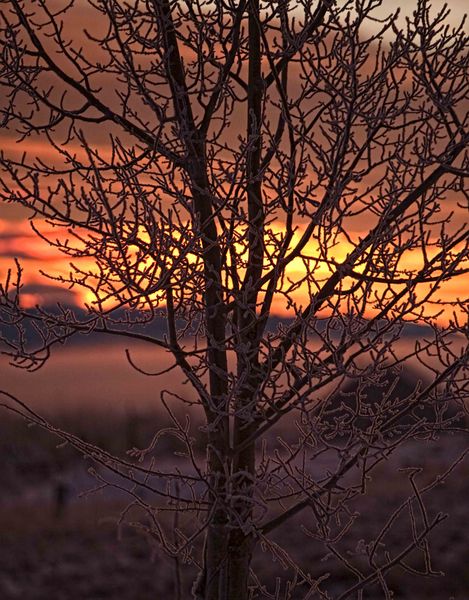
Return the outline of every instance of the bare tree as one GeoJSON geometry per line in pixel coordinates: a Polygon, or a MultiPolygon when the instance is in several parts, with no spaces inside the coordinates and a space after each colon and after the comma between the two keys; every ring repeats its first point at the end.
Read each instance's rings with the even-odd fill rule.
{"type": "MultiPolygon", "coordinates": [[[[71,260],[70,276],[54,276],[57,284],[87,290],[87,315],[60,305],[57,311],[21,306],[20,277],[9,274],[1,288],[0,311],[4,332],[16,327],[18,336],[4,335],[6,350],[17,364],[30,369],[41,367],[55,345],[77,335],[127,336],[167,351],[192,392],[185,397],[160,396],[173,421],[170,432],[186,447],[187,471],[164,472],[146,459],[156,452],[157,435],[148,449],[134,453],[141,462],[117,458],[67,433],[55,431],[116,474],[138,483],[127,488],[133,502],[147,510],[151,533],[168,554],[201,566],[192,594],[198,598],[243,600],[255,589],[269,598],[281,598],[274,582],[262,584],[250,567],[255,549],[264,548],[294,572],[289,590],[306,598],[359,598],[364,587],[379,583],[384,597],[391,598],[386,576],[395,567],[408,568],[407,559],[415,551],[425,556],[424,574],[432,574],[427,535],[445,516],[427,512],[423,497],[437,482],[422,487],[410,471],[411,493],[357,560],[339,550],[356,519],[353,502],[365,496],[373,471],[410,439],[431,439],[443,431],[463,428],[457,418],[467,399],[467,298],[447,292],[447,286],[469,271],[467,217],[469,55],[464,24],[454,29],[447,24],[449,10],[432,11],[426,0],[419,0],[412,18],[380,17],[381,0],[178,1],[160,0],[88,0],[86,9],[76,2],[2,0],[2,125],[24,145],[38,137],[52,158],[2,153],[2,200],[26,207],[36,233],[71,260]],[[356,582],[335,593],[324,576],[313,576],[294,561],[272,536],[300,514],[311,544],[321,545],[356,582]],[[205,457],[198,453],[190,427],[174,415],[174,404],[195,401],[204,410],[205,457]],[[399,513],[410,511],[412,527],[400,546],[386,547],[387,536],[399,513]],[[425,365],[430,376],[402,394],[398,380],[407,365],[425,365]],[[168,535],[167,510],[193,515],[185,531],[178,523],[176,539],[168,535]],[[405,352],[398,346],[410,323],[421,325],[424,336],[405,352]],[[159,337],[143,326],[164,317],[168,331],[159,337]],[[41,341],[32,348],[24,332],[30,321],[41,341]],[[73,28],[82,14],[91,15],[85,27],[73,28]],[[44,222],[55,234],[44,234],[44,222]]],[[[53,427],[17,401],[9,406],[54,431],[53,427]]]]}

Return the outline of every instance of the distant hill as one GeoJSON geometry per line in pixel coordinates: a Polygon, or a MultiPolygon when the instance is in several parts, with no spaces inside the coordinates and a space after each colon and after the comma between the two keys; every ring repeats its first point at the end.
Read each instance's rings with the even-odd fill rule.
{"type": "Polygon", "coordinates": [[[411,368],[407,367],[400,372],[390,368],[372,376],[368,379],[361,377],[346,380],[340,389],[329,398],[322,409],[323,434],[326,438],[346,441],[350,435],[372,438],[378,425],[384,437],[389,438],[398,434],[427,435],[432,431],[440,432],[451,425],[461,424],[465,417],[452,402],[447,402],[441,394],[434,391],[425,399],[418,399],[419,395],[428,383],[411,368]]]}
{"type": "MultiPolygon", "coordinates": [[[[131,327],[133,331],[143,333],[149,336],[161,338],[168,332],[165,318],[162,314],[147,321],[149,317],[138,311],[132,311],[116,310],[112,315],[113,320],[112,329],[125,331],[131,327]],[[127,320],[138,321],[130,326],[127,320]]],[[[53,304],[42,306],[40,310],[52,316],[68,313],[76,322],[85,324],[90,318],[89,312],[72,304],[64,304],[59,305],[53,304]]],[[[67,345],[79,345],[111,343],[116,343],[116,337],[92,331],[86,331],[75,334],[66,340],[67,345]]],[[[38,322],[34,319],[24,319],[21,324],[21,329],[29,347],[36,347],[41,341],[41,336],[38,330],[38,322]]],[[[290,318],[274,315],[269,318],[266,328],[267,333],[276,334],[281,330],[286,330],[295,321],[290,318]]],[[[429,327],[417,325],[413,323],[404,324],[402,336],[407,338],[422,337],[429,331],[429,327]]],[[[8,325],[0,322],[0,336],[9,341],[15,341],[18,337],[18,329],[13,325],[8,325]]],[[[315,326],[318,332],[324,332],[329,323],[329,319],[325,318],[316,320],[315,326]]],[[[340,329],[334,329],[329,332],[330,337],[340,336],[340,329]]],[[[193,332],[197,329],[199,323],[192,323],[193,332]]],[[[38,314],[38,309],[31,309],[31,314],[38,314]]],[[[62,332],[58,327],[56,332],[65,333],[65,328],[62,332]]],[[[190,335],[190,329],[186,332],[190,335]]],[[[181,320],[180,326],[184,325],[181,320]]]]}

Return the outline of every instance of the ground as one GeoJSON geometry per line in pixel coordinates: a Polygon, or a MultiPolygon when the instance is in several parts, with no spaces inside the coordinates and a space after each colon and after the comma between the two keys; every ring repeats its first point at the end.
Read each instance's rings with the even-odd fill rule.
{"type": "MultiPolygon", "coordinates": [[[[125,503],[119,496],[102,493],[79,495],[93,486],[93,480],[87,473],[88,463],[66,448],[56,449],[56,441],[35,429],[26,431],[24,423],[3,421],[0,442],[3,455],[7,457],[0,500],[0,600],[101,600],[155,600],[159,598],[177,598],[175,590],[175,562],[160,551],[153,538],[127,524],[116,525],[125,503]]],[[[446,575],[422,578],[400,569],[390,574],[389,581],[395,600],[466,600],[469,587],[469,567],[467,563],[468,531],[469,464],[467,460],[457,465],[453,473],[429,494],[427,500],[430,517],[442,511],[449,517],[430,538],[434,569],[446,575]]],[[[341,551],[358,566],[361,560],[357,553],[364,540],[374,539],[390,513],[410,491],[407,474],[403,469],[409,464],[425,467],[427,481],[441,472],[464,448],[464,440],[454,438],[431,445],[408,446],[394,464],[386,464],[371,481],[368,494],[357,498],[352,507],[360,513],[354,526],[346,537],[341,551]]],[[[313,579],[330,572],[325,586],[333,596],[355,582],[354,578],[330,555],[325,561],[322,547],[307,533],[312,524],[312,514],[305,512],[293,523],[277,531],[272,539],[281,543],[313,579]],[[301,531],[299,527],[300,521],[307,527],[301,531]]],[[[275,598],[276,581],[279,577],[281,594],[277,598],[285,598],[285,581],[289,571],[280,559],[272,560],[271,550],[257,552],[255,568],[265,586],[265,594],[257,593],[254,598],[275,598]]],[[[405,515],[387,540],[398,549],[408,540],[409,518],[405,515]]],[[[190,599],[190,588],[196,571],[193,565],[182,565],[183,580],[181,600],[190,599]]],[[[371,588],[363,596],[363,600],[379,600],[386,597],[378,588],[371,588]]],[[[117,437],[128,427],[123,423],[112,428],[117,437]]],[[[304,598],[304,589],[299,588],[291,599],[304,598]]],[[[418,556],[409,561],[415,568],[422,568],[418,556]]],[[[137,521],[141,514],[132,513],[128,520],[137,521]]],[[[123,450],[114,439],[115,450],[123,450]]],[[[144,427],[140,435],[148,435],[144,427]]],[[[95,425],[94,434],[100,429],[95,425]]]]}

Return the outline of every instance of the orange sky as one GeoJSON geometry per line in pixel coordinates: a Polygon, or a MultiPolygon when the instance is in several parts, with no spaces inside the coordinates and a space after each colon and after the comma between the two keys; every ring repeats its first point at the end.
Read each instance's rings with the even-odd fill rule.
{"type": "MultiPolygon", "coordinates": [[[[8,268],[14,267],[14,258],[19,258],[24,270],[24,287],[23,301],[25,305],[33,305],[38,302],[52,303],[57,301],[69,303],[79,303],[91,300],[91,295],[76,288],[72,290],[60,289],[40,273],[42,269],[53,275],[66,275],[70,272],[69,257],[59,255],[55,249],[50,247],[32,231],[24,209],[10,205],[0,206],[0,277],[3,279],[8,268]]],[[[11,132],[2,131],[2,149],[10,156],[19,156],[23,151],[45,160],[53,158],[55,151],[39,139],[29,139],[21,144],[17,143],[11,132]]],[[[467,274],[445,283],[437,296],[445,301],[469,296],[469,280],[467,274]]],[[[303,263],[298,258],[291,265],[287,274],[293,278],[301,277],[304,271],[303,263]]],[[[451,5],[455,22],[459,19],[466,6],[465,0],[452,0],[451,5]]],[[[308,301],[308,291],[304,286],[293,294],[295,301],[304,306],[308,301]]],[[[449,199],[455,210],[455,220],[461,223],[467,220],[467,212],[449,199]]],[[[342,261],[350,247],[344,239],[335,252],[335,258],[342,261]]],[[[75,13],[81,9],[81,18],[73,23],[75,28],[81,29],[85,23],[89,25],[85,11],[79,3],[75,13]]],[[[368,220],[361,217],[361,221],[352,235],[356,237],[367,232],[368,220]]],[[[416,251],[413,256],[410,252],[405,258],[406,266],[418,266],[419,255],[416,251]]],[[[274,311],[278,314],[286,314],[285,300],[280,298],[274,305],[274,311]]],[[[406,5],[407,13],[416,4],[409,1],[406,5]]],[[[439,0],[432,3],[435,9],[444,4],[439,0]]],[[[41,229],[46,232],[50,227],[46,224],[39,224],[41,229]]],[[[100,142],[100,131],[95,131],[96,142],[100,142]]],[[[450,310],[442,320],[447,321],[451,314],[450,310]]],[[[394,8],[385,3],[387,13],[394,8]]],[[[104,152],[105,146],[100,145],[100,152],[104,152]]],[[[310,246],[309,251],[314,254],[314,247],[310,246]]],[[[327,275],[325,267],[322,274],[327,275]]]]}
{"type": "MultiPolygon", "coordinates": [[[[67,276],[70,271],[70,258],[60,254],[37,236],[27,220],[0,220],[0,273],[3,278],[8,268],[14,268],[14,259],[19,258],[23,271],[23,281],[24,285],[22,300],[24,306],[29,307],[38,304],[53,304],[57,302],[72,304],[92,303],[95,297],[89,292],[77,287],[72,290],[57,286],[54,281],[50,281],[41,271],[44,271],[54,276],[67,276]]],[[[437,295],[438,299],[449,300],[462,299],[468,296],[469,286],[468,275],[463,275],[445,283],[437,295]]],[[[287,271],[287,277],[294,281],[305,276],[305,267],[301,258],[293,259],[287,271]]],[[[310,298],[307,287],[303,286],[291,294],[291,298],[300,306],[306,306],[310,298]]],[[[273,312],[283,317],[291,313],[287,310],[285,298],[281,294],[273,303],[273,312]]],[[[342,261],[351,248],[350,244],[344,240],[337,246],[332,254],[337,261],[342,261]]],[[[420,254],[414,251],[406,254],[403,266],[410,268],[420,267],[420,254]]],[[[73,262],[83,267],[93,268],[92,259],[80,259],[73,262]]],[[[38,222],[39,228],[43,233],[57,235],[47,224],[38,222]]],[[[330,272],[324,265],[315,272],[315,276],[326,277],[330,272]]],[[[306,249],[307,254],[315,255],[317,252],[312,242],[306,249]]],[[[449,310],[439,319],[442,324],[447,322],[451,315],[449,310]]],[[[376,290],[382,290],[383,286],[375,285],[376,290]]],[[[301,228],[296,235],[296,240],[301,233],[301,228]]],[[[279,223],[278,232],[282,229],[279,223]]],[[[371,308],[368,314],[373,314],[371,308]]],[[[421,286],[422,292],[426,287],[421,286]]]]}

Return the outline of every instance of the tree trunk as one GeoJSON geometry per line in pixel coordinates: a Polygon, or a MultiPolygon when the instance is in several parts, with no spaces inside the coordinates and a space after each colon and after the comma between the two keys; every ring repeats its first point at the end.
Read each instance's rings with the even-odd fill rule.
{"type": "MultiPolygon", "coordinates": [[[[253,485],[255,461],[255,448],[253,443],[241,452],[234,464],[234,474],[231,481],[231,499],[222,493],[220,484],[226,485],[226,481],[218,482],[219,495],[214,496],[214,512],[206,536],[204,558],[204,569],[194,588],[194,597],[200,600],[247,600],[250,567],[255,540],[250,529],[244,526],[249,524],[252,518],[252,501],[254,489],[253,485]]],[[[251,425],[241,432],[244,440],[252,431],[251,425]]],[[[212,464],[218,473],[220,465],[212,464]]],[[[212,478],[215,486],[216,477],[212,478]]]]}
{"type": "Polygon", "coordinates": [[[220,574],[222,586],[219,600],[247,600],[250,568],[255,539],[252,530],[253,506],[255,471],[255,444],[251,443],[236,454],[236,450],[254,433],[256,407],[260,373],[258,356],[259,350],[257,310],[258,282],[262,274],[264,251],[264,209],[262,199],[262,185],[259,176],[262,148],[261,130],[262,114],[263,84],[261,70],[261,32],[259,0],[250,0],[248,7],[249,64],[248,69],[247,128],[249,144],[246,162],[247,195],[249,224],[248,237],[249,254],[245,277],[239,297],[240,303],[236,318],[240,350],[237,354],[238,370],[238,381],[244,382],[235,403],[235,415],[233,421],[233,449],[235,453],[231,466],[229,509],[227,528],[225,565],[220,574]]]}
{"type": "MultiPolygon", "coordinates": [[[[253,550],[255,540],[250,530],[253,514],[253,506],[255,463],[255,447],[252,443],[235,458],[232,494],[233,498],[232,509],[237,522],[235,527],[230,531],[228,546],[227,587],[228,591],[227,600],[248,600],[248,583],[253,550]]],[[[242,423],[237,416],[235,422],[235,448],[252,433],[252,423],[242,423]]]]}
{"type": "MultiPolygon", "coordinates": [[[[252,523],[255,468],[255,444],[248,445],[232,459],[230,455],[230,422],[227,416],[230,407],[223,405],[227,397],[227,367],[224,343],[226,318],[222,308],[219,249],[213,244],[217,239],[210,203],[199,190],[208,190],[209,186],[203,165],[197,165],[206,149],[199,147],[190,153],[196,166],[192,169],[193,193],[208,242],[204,240],[205,248],[205,266],[207,279],[210,283],[206,291],[207,324],[210,373],[210,388],[214,401],[215,409],[213,414],[208,413],[209,435],[208,466],[212,492],[212,517],[206,533],[203,574],[196,587],[200,598],[204,600],[247,600],[251,558],[255,541],[250,528],[252,523]],[[224,348],[222,353],[215,348],[224,348]]],[[[249,221],[248,238],[249,255],[247,268],[239,299],[243,309],[237,311],[237,322],[241,352],[237,354],[239,380],[244,382],[234,406],[235,414],[233,421],[233,451],[254,434],[254,418],[260,374],[258,359],[259,344],[256,311],[258,292],[257,283],[262,274],[264,251],[264,213],[261,181],[259,176],[262,148],[261,132],[263,85],[261,70],[261,33],[259,0],[249,0],[249,49],[247,119],[247,130],[249,143],[246,168],[246,188],[249,221]]]]}

